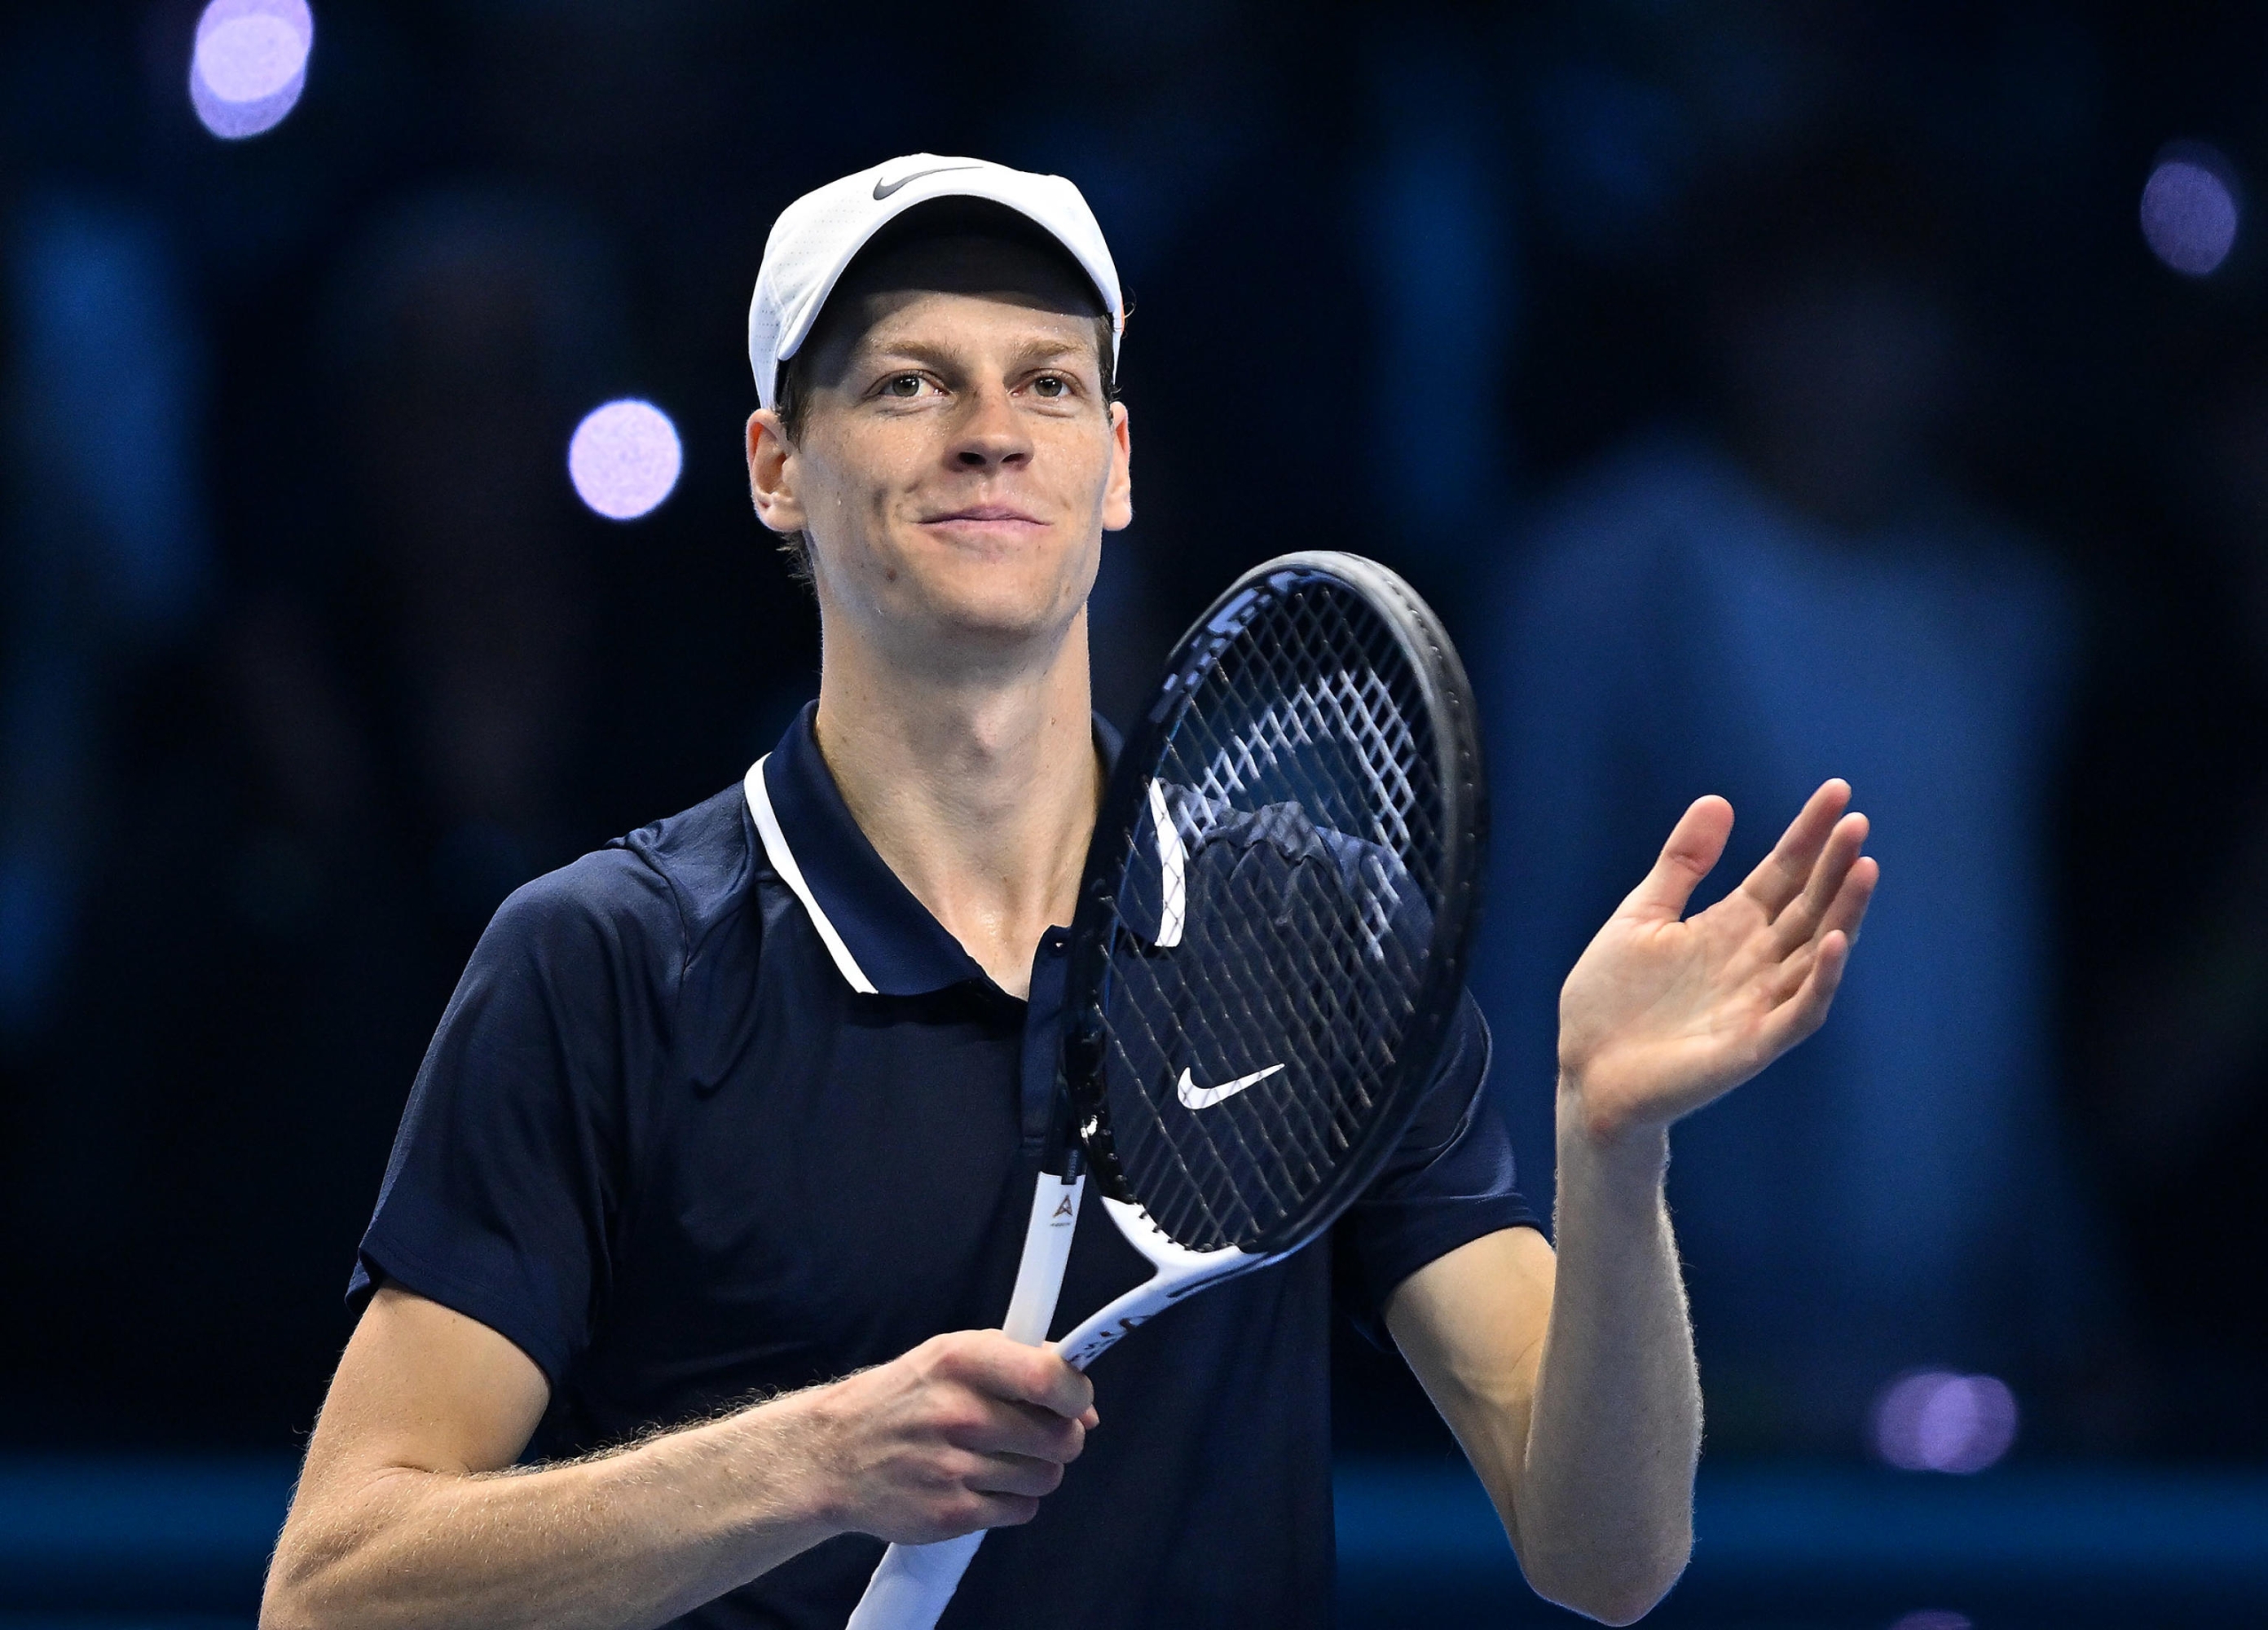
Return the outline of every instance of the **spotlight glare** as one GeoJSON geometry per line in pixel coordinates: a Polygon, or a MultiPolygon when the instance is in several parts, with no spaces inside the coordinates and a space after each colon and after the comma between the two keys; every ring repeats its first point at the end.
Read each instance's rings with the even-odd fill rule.
{"type": "Polygon", "coordinates": [[[200,41],[195,55],[196,71],[221,100],[236,103],[254,102],[277,92],[302,70],[306,56],[306,38],[283,18],[268,13],[234,17],[210,31],[200,41]]]}
{"type": "Polygon", "coordinates": [[[2194,278],[2210,275],[2224,262],[2234,246],[2242,214],[2228,162],[2209,149],[2184,147],[2180,155],[2163,158],[2153,170],[2143,190],[2139,208],[2140,229],[2152,252],[2170,269],[2194,278]]]}
{"type": "Polygon", "coordinates": [[[292,109],[303,92],[314,25],[306,0],[210,0],[199,18],[189,77],[190,100],[198,117],[209,130],[225,140],[243,139],[276,127],[292,109]]]}
{"type": "Polygon", "coordinates": [[[583,417],[571,439],[568,459],[569,472],[577,493],[592,510],[612,520],[629,520],[643,516],[662,503],[675,487],[681,468],[682,449],[675,427],[666,415],[649,402],[628,397],[602,404],[583,417]]]}
{"type": "Polygon", "coordinates": [[[1997,1464],[2013,1445],[2017,1433],[2018,1409],[2013,1394],[2003,1382],[1985,1375],[1965,1376],[1941,1371],[1922,1371],[1903,1376],[1886,1388],[1876,1402],[1874,1416],[1874,1447],[1887,1463],[1902,1470],[1974,1474],[1997,1464]]]}

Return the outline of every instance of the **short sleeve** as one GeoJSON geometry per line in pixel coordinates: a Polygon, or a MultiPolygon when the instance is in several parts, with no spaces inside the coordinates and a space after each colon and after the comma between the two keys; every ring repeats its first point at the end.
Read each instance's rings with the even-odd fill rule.
{"type": "Polygon", "coordinates": [[[1516,1187],[1513,1151],[1503,1125],[1484,1090],[1491,1048],[1487,1026],[1469,992],[1462,999],[1430,1087],[1388,1164],[1334,1228],[1335,1272],[1339,1302],[1368,1339],[1387,1346],[1382,1312],[1391,1294],[1417,1270],[1469,1241],[1506,1228],[1543,1226],[1516,1187]]]}
{"type": "Polygon", "coordinates": [[[502,1333],[536,1363],[555,1388],[588,1341],[594,1309],[607,1291],[609,1228],[620,1195],[630,1098],[666,1062],[679,918],[666,882],[640,859],[620,850],[598,852],[526,886],[504,902],[479,942],[432,1039],[411,1094],[348,1292],[350,1309],[358,1314],[379,1282],[393,1281],[502,1333]]]}

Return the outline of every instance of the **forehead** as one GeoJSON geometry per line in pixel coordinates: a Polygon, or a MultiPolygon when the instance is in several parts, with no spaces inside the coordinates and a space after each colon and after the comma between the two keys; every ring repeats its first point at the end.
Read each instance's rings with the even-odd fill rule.
{"type": "Polygon", "coordinates": [[[911,347],[937,350],[1007,345],[1021,350],[1049,348],[1099,353],[1098,321],[1094,317],[1058,310],[1023,299],[1012,290],[971,293],[905,289],[866,296],[845,328],[843,355],[852,358],[911,347]]]}
{"type": "Polygon", "coordinates": [[[836,364],[876,344],[902,343],[918,336],[923,343],[936,344],[1020,334],[1100,350],[1101,300],[1074,262],[1025,243],[975,234],[923,239],[855,264],[832,294],[809,343],[819,357],[836,364]]]}

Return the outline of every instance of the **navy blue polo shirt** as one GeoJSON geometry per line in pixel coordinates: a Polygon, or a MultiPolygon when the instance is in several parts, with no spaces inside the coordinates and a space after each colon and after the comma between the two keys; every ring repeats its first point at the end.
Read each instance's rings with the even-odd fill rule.
{"type": "MultiPolygon", "coordinates": [[[[820,753],[807,709],[743,784],[523,887],[503,905],[475,952],[421,1066],[349,1293],[357,1309],[382,1280],[454,1309],[504,1335],[541,1368],[552,1395],[535,1453],[571,1454],[887,1360],[939,1332],[999,1324],[1020,1257],[1061,1019],[1065,933],[1051,930],[1037,951],[1028,1002],[1005,994],[887,867],[853,821],[820,753]]],[[[1093,1370],[1103,1424],[1034,1523],[990,1538],[946,1617],[948,1626],[1211,1626],[1328,1623],[1333,1591],[1328,1346],[1335,1302],[1375,1333],[1383,1299],[1416,1268],[1477,1235],[1535,1221],[1515,1191],[1509,1142],[1483,1095],[1487,1033],[1469,997],[1437,1078],[1393,1161],[1329,1243],[1183,1302],[1100,1359],[1093,1370]]],[[[877,1540],[840,1536],[680,1620],[684,1626],[840,1627],[881,1553],[877,1540]]],[[[1149,1271],[1094,1204],[1079,1224],[1057,1318],[1057,1334],[1149,1271]]]]}

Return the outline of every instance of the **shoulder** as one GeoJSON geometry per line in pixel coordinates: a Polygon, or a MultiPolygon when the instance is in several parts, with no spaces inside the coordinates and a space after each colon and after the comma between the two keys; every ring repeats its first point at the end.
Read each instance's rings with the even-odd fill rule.
{"type": "Polygon", "coordinates": [[[522,886],[501,905],[482,945],[484,952],[541,951],[568,957],[595,953],[608,962],[681,968],[706,935],[745,898],[752,874],[752,845],[736,785],[676,815],[646,825],[522,886]]]}
{"type": "Polygon", "coordinates": [[[741,784],[736,783],[688,809],[618,838],[609,851],[633,857],[665,885],[679,913],[688,951],[701,942],[744,903],[762,865],[762,845],[756,839],[741,784]]]}

